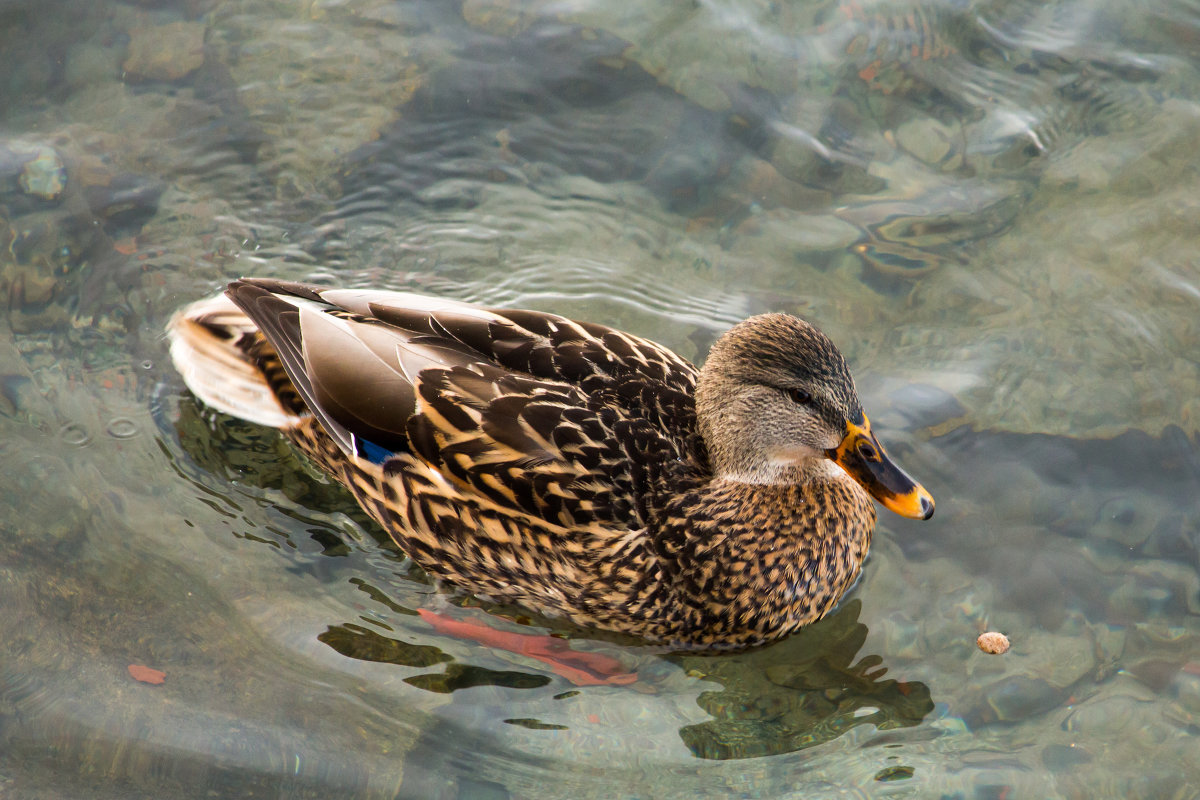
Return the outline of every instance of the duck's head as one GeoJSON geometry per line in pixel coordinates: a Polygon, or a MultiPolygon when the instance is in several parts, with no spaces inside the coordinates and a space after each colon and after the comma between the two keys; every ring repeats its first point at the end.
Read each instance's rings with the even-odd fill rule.
{"type": "Polygon", "coordinates": [[[717,341],[701,371],[696,390],[698,426],[708,448],[714,472],[719,478],[752,483],[791,483],[807,481],[836,463],[888,509],[909,518],[928,519],[935,511],[931,495],[892,462],[872,432],[842,354],[820,330],[800,319],[780,312],[752,317],[732,328],[717,341]]]}

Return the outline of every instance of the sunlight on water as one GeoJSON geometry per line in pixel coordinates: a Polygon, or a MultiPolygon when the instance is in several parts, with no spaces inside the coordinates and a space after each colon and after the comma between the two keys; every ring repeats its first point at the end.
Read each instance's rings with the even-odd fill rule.
{"type": "Polygon", "coordinates": [[[462,798],[757,797],[1191,797],[1200,781],[1200,507],[1200,260],[1197,255],[1200,13],[1194,3],[1126,0],[757,3],[441,2],[204,0],[152,3],[0,0],[0,298],[0,606],[0,796],[125,798],[226,796],[462,798]],[[790,310],[820,325],[848,355],[866,410],[890,452],[938,498],[938,516],[921,525],[883,514],[863,576],[834,614],[778,644],[738,654],[675,653],[439,589],[352,501],[274,432],[203,409],[171,368],[162,330],[172,312],[243,274],[422,292],[490,305],[534,307],[625,328],[700,361],[720,331],[761,310],[790,310]],[[1010,635],[1008,655],[983,656],[974,641],[986,629],[1010,635]],[[552,651],[505,646],[527,632],[556,634],[552,651]]]}

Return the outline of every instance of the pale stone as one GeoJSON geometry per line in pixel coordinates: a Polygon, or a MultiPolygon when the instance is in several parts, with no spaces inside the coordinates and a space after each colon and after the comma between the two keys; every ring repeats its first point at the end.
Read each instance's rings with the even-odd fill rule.
{"type": "Polygon", "coordinates": [[[1008,651],[1010,647],[1010,642],[1007,636],[1002,633],[993,631],[989,631],[981,634],[977,639],[977,644],[980,650],[987,654],[998,655],[1002,654],[1008,651]]]}
{"type": "Polygon", "coordinates": [[[179,80],[199,68],[204,62],[204,45],[205,25],[197,22],[178,21],[159,26],[136,28],[130,31],[130,41],[127,55],[122,67],[127,78],[137,80],[179,80]]]}

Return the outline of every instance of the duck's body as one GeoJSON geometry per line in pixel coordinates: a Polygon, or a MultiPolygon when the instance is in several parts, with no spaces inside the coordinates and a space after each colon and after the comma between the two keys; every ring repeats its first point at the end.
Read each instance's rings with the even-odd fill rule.
{"type": "Polygon", "coordinates": [[[933,500],[887,460],[865,421],[842,357],[820,332],[796,318],[778,314],[751,318],[718,341],[703,372],[658,344],[608,328],[538,312],[483,309],[458,302],[401,293],[342,290],[262,280],[232,283],[226,295],[184,309],[171,323],[172,355],[194,393],[216,409],[280,428],[316,463],[350,488],[360,503],[427,572],[484,597],[520,604],[538,612],[678,646],[743,646],[773,640],[825,615],[856,578],[876,519],[871,493],[902,514],[928,517],[933,500]]]}

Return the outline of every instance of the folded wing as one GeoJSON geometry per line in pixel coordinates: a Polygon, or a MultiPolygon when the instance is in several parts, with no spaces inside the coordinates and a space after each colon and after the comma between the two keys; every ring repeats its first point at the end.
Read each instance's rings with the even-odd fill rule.
{"type": "Polygon", "coordinates": [[[652,342],[607,328],[540,312],[484,309],[453,301],[397,292],[338,290],[277,281],[249,280],[233,283],[228,293],[273,347],[304,403],[345,453],[378,461],[407,450],[458,484],[498,506],[568,526],[600,521],[632,528],[644,526],[657,510],[656,488],[671,476],[707,473],[707,458],[695,428],[691,394],[697,372],[691,364],[652,342]]]}

